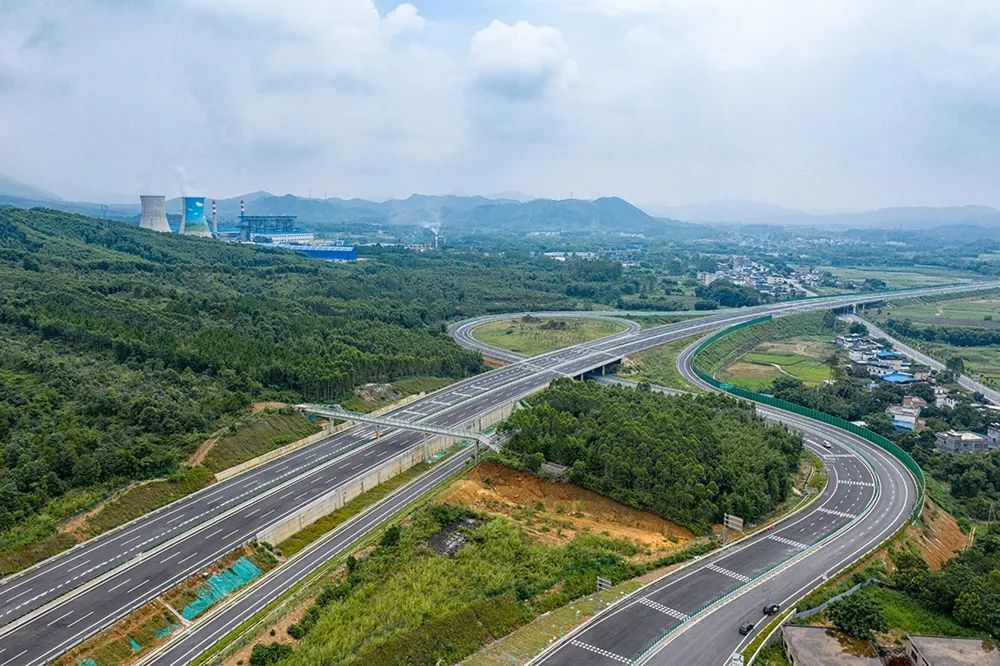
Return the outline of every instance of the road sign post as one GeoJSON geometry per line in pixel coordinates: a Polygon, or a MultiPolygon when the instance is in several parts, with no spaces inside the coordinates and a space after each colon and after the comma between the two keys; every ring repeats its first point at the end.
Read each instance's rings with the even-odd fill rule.
{"type": "Polygon", "coordinates": [[[744,528],[743,519],[737,516],[726,513],[724,514],[722,543],[727,544],[728,530],[731,529],[742,532],[744,528]]]}

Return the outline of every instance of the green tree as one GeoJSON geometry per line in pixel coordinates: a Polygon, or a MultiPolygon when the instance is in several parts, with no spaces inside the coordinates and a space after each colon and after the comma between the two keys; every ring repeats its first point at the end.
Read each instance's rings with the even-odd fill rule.
{"type": "Polygon", "coordinates": [[[853,335],[868,335],[868,329],[866,325],[860,322],[852,322],[849,327],[848,332],[853,335]]]}
{"type": "Polygon", "coordinates": [[[380,546],[387,548],[395,548],[399,543],[402,531],[399,525],[392,525],[385,530],[380,540],[380,546]]]}
{"type": "Polygon", "coordinates": [[[836,602],[829,607],[826,612],[835,625],[846,633],[857,638],[871,639],[874,631],[888,631],[888,625],[881,607],[877,602],[862,593],[857,593],[836,602]]]}
{"type": "Polygon", "coordinates": [[[293,654],[294,650],[290,645],[276,642],[268,644],[260,643],[254,645],[249,661],[250,666],[269,666],[289,657],[293,654]]]}

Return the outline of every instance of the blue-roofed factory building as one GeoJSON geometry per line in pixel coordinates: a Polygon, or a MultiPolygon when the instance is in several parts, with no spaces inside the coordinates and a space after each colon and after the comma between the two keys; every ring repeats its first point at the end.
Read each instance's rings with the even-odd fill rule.
{"type": "Polygon", "coordinates": [[[357,248],[352,246],[320,245],[274,244],[269,246],[272,247],[277,247],[294,251],[313,258],[330,261],[356,261],[358,257],[357,248]]]}

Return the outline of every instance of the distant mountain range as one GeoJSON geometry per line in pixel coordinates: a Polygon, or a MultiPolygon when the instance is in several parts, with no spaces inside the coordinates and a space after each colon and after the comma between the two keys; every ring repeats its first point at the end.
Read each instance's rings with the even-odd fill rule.
{"type": "Polygon", "coordinates": [[[989,227],[1000,227],[1000,210],[987,206],[909,207],[892,207],[853,213],[811,214],[772,204],[739,200],[721,200],[716,201],[675,206],[650,205],[643,207],[652,214],[697,223],[749,224],[766,224],[780,226],[812,226],[820,228],[879,228],[928,229],[949,225],[959,225],[989,227]]]}
{"type": "MultiPolygon", "coordinates": [[[[566,200],[495,198],[476,196],[443,195],[439,196],[414,194],[406,198],[377,202],[360,199],[312,199],[288,194],[280,196],[263,191],[216,201],[220,224],[234,221],[239,217],[241,199],[249,215],[296,215],[301,228],[318,231],[342,228],[346,225],[371,225],[376,227],[411,226],[427,228],[450,235],[465,233],[623,233],[692,238],[715,236],[718,232],[708,227],[654,217],[616,196],[591,201],[572,199],[566,200]]],[[[45,207],[97,217],[138,220],[140,204],[106,204],[65,201],[11,180],[0,181],[0,204],[21,207],[45,207]]],[[[180,198],[166,201],[167,213],[180,214],[180,198]]]]}
{"type": "MultiPolygon", "coordinates": [[[[318,199],[258,191],[232,198],[216,200],[221,224],[237,219],[241,200],[245,202],[247,214],[297,216],[300,227],[317,231],[341,228],[346,225],[419,226],[450,234],[471,232],[520,234],[584,232],[597,233],[629,233],[685,239],[717,236],[720,232],[704,225],[738,225],[748,231],[765,226],[858,229],[887,229],[930,230],[942,227],[991,230],[1000,228],[1000,210],[987,206],[899,207],[852,213],[811,214],[771,204],[736,200],[725,200],[677,206],[646,205],[643,210],[618,197],[583,200],[530,199],[521,193],[511,192],[493,197],[456,195],[417,195],[378,202],[361,199],[326,198],[318,199]]],[[[110,204],[66,201],[49,192],[0,175],[0,204],[21,207],[46,207],[92,216],[133,220],[139,218],[139,202],[110,204]]],[[[180,198],[167,200],[167,213],[180,214],[180,198]]]]}

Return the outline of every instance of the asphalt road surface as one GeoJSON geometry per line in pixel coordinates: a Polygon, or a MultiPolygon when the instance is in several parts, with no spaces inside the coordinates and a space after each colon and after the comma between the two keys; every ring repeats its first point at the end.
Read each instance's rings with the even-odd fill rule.
{"type": "MultiPolygon", "coordinates": [[[[26,572],[0,581],[0,666],[38,664],[59,655],[237,547],[252,540],[262,530],[403,451],[419,445],[424,435],[410,431],[390,431],[376,441],[373,426],[357,426],[190,496],[51,559],[26,572]]],[[[986,288],[985,284],[872,295],[809,300],[722,312],[690,321],[622,334],[533,357],[446,387],[391,413],[396,417],[447,426],[465,426],[502,405],[515,402],[545,387],[553,379],[564,376],[578,376],[640,350],[678,338],[714,330],[769,312],[777,315],[887,298],[986,288]]]]}
{"type": "MultiPolygon", "coordinates": [[[[536,660],[539,665],[629,663],[672,664],[723,664],[755,635],[753,631],[745,638],[738,633],[739,624],[753,622],[757,632],[768,623],[761,608],[774,602],[786,606],[882,542],[908,519],[918,496],[911,476],[896,459],[864,440],[839,429],[777,409],[758,406],[766,418],[803,433],[807,448],[823,458],[831,480],[820,496],[800,512],[730,548],[712,553],[634,593],[578,629],[536,660]]],[[[695,344],[678,357],[678,367],[687,381],[711,391],[689,368],[695,344]]]]}

